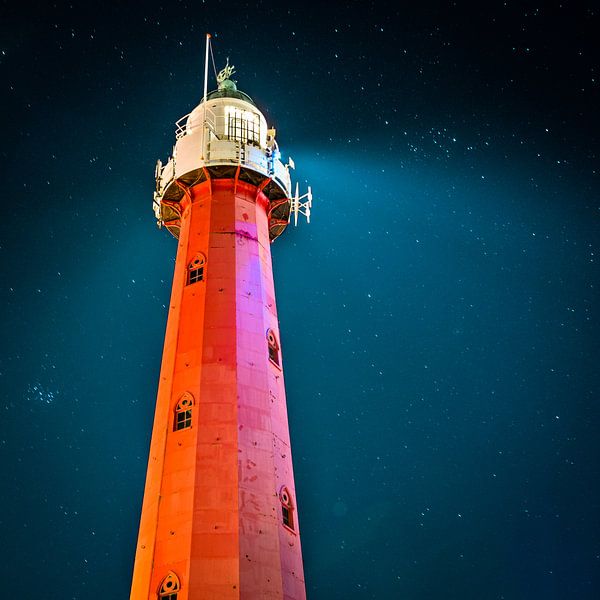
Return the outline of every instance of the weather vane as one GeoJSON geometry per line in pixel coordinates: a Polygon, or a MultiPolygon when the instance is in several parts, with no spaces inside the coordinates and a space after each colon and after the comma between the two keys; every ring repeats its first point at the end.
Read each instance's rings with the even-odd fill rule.
{"type": "Polygon", "coordinates": [[[227,62],[225,67],[221,70],[217,76],[217,82],[220,84],[226,80],[230,79],[231,75],[235,73],[235,68],[233,65],[229,65],[229,58],[227,58],[227,62]]]}

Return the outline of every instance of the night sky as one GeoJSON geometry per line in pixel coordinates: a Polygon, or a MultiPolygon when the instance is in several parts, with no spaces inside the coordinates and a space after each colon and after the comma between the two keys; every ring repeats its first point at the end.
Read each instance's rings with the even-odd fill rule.
{"type": "Polygon", "coordinates": [[[278,4],[274,2],[50,3],[40,7],[4,0],[0,20],[2,222],[0,236],[0,337],[0,582],[18,599],[128,599],[176,244],[169,234],[156,228],[151,208],[155,160],[167,158],[174,142],[174,122],[198,104],[202,93],[204,33],[212,32],[217,69],[230,57],[240,89],[251,95],[277,130],[282,156],[292,155],[301,187],[311,184],[315,195],[312,224],[291,228],[272,246],[308,595],[309,599],[583,600],[600,598],[600,530],[598,321],[600,10],[569,2],[402,3],[376,2],[278,4]]]}

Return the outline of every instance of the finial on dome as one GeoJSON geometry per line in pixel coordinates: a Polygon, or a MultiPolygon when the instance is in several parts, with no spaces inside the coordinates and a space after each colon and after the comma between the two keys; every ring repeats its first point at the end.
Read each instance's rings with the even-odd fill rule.
{"type": "Polygon", "coordinates": [[[229,58],[227,58],[227,62],[225,67],[221,70],[217,76],[218,90],[237,90],[236,82],[230,78],[235,72],[235,68],[233,65],[229,65],[229,58]]]}

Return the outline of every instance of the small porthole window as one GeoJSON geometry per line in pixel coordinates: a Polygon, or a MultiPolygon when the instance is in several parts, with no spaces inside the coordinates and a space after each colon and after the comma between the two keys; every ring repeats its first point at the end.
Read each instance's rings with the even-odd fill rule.
{"type": "Polygon", "coordinates": [[[294,515],[294,507],[291,499],[291,495],[289,491],[285,486],[280,490],[279,497],[281,503],[282,517],[282,521],[283,525],[293,531],[295,530],[294,515]]]}
{"type": "Polygon", "coordinates": [[[206,259],[203,254],[199,253],[194,258],[188,265],[187,282],[188,285],[204,280],[205,276],[206,259]]]}
{"type": "Polygon", "coordinates": [[[273,331],[270,328],[267,332],[268,351],[269,358],[275,365],[280,366],[280,351],[278,342],[273,331]]]}
{"type": "Polygon", "coordinates": [[[170,571],[165,577],[162,581],[159,588],[158,597],[159,600],[177,600],[180,589],[180,584],[179,579],[174,572],[170,571]]]}
{"type": "Polygon", "coordinates": [[[193,399],[192,395],[187,392],[179,399],[175,409],[174,431],[186,429],[191,427],[192,423],[193,399]]]}

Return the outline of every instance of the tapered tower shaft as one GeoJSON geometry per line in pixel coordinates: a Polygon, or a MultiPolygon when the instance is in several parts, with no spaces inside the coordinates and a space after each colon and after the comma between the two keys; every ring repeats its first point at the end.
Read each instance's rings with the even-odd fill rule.
{"type": "Polygon", "coordinates": [[[177,600],[224,598],[305,598],[299,535],[270,248],[268,213],[270,203],[261,188],[237,179],[209,179],[185,189],[181,206],[181,225],[155,417],[131,598],[159,598],[161,583],[170,572],[178,578],[177,600]],[[181,399],[189,399],[191,426],[178,429],[181,399]],[[189,283],[196,264],[202,270],[199,280],[189,283]]]}

